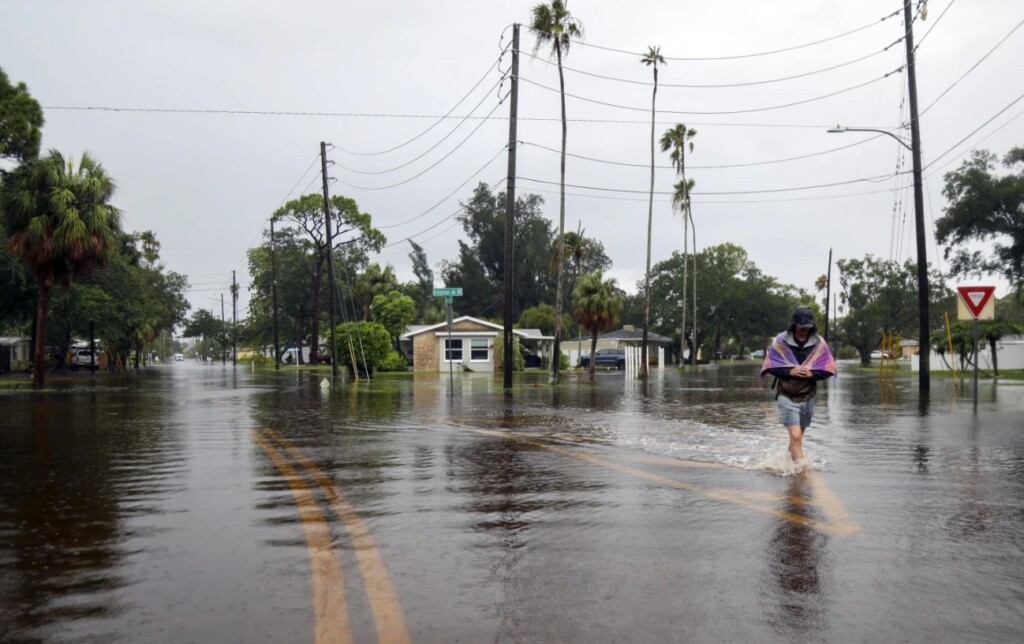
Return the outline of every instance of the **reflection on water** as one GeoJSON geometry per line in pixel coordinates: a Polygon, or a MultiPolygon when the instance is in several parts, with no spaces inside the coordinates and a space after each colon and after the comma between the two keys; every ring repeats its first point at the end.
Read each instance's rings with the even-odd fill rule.
{"type": "MultiPolygon", "coordinates": [[[[776,519],[765,556],[768,568],[765,597],[770,603],[768,621],[777,633],[795,641],[823,640],[828,628],[826,590],[829,572],[826,550],[829,537],[807,525],[792,521],[776,519]]],[[[806,475],[798,475],[790,478],[783,509],[794,516],[813,519],[811,488],[806,475]]]]}

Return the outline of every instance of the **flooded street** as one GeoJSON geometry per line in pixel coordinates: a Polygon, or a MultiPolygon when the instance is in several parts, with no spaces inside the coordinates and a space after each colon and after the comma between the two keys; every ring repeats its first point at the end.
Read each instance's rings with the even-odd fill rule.
{"type": "Polygon", "coordinates": [[[569,377],[555,392],[540,373],[519,378],[511,403],[503,399],[500,376],[419,374],[322,388],[319,375],[268,372],[186,362],[146,370],[136,376],[53,378],[45,395],[17,392],[0,395],[0,640],[7,642],[668,642],[1022,641],[1024,635],[1024,383],[981,383],[978,403],[937,378],[927,404],[919,400],[915,376],[885,382],[848,364],[819,394],[817,414],[804,442],[811,468],[802,475],[787,474],[786,435],[754,365],[730,365],[692,373],[655,372],[647,383],[626,379],[621,372],[569,377]]]}

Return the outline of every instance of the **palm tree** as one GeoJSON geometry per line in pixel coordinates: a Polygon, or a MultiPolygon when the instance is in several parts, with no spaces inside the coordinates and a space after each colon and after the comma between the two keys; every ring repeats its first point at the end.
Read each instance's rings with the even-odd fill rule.
{"type": "Polygon", "coordinates": [[[598,334],[614,325],[623,305],[621,296],[617,292],[616,280],[612,278],[605,280],[601,271],[584,274],[580,279],[573,294],[573,317],[591,333],[591,358],[589,366],[589,378],[595,379],[595,356],[598,334]]]}
{"type": "Polygon", "coordinates": [[[650,312],[650,273],[652,238],[653,200],[655,177],[655,138],[656,98],[658,82],[658,64],[666,64],[665,60],[660,54],[660,46],[649,46],[648,53],[640,60],[643,64],[653,67],[653,74],[654,82],[652,94],[651,154],[651,163],[646,261],[645,276],[644,319],[642,337],[641,368],[640,377],[645,379],[648,375],[648,335],[650,312]]]}
{"type": "Polygon", "coordinates": [[[120,231],[120,210],[108,204],[116,185],[99,163],[85,153],[76,168],[72,159],[65,159],[58,151],[50,151],[45,157],[23,164],[6,176],[0,188],[0,205],[10,237],[9,248],[36,276],[39,287],[35,345],[34,388],[41,389],[44,384],[46,321],[51,290],[56,285],[66,290],[72,282],[105,265],[116,250],[120,231]]]}
{"type": "MultiPolygon", "coordinates": [[[[681,180],[676,183],[673,205],[683,216],[684,224],[683,284],[682,295],[681,335],[680,356],[682,365],[682,355],[685,347],[686,301],[688,250],[688,225],[692,220],[689,195],[694,183],[686,179],[685,170],[686,148],[692,153],[694,146],[692,138],[698,133],[693,129],[687,128],[683,123],[678,123],[664,133],[660,141],[662,152],[670,151],[670,158],[681,180]]],[[[696,324],[696,281],[694,281],[694,324],[696,324]]],[[[696,364],[696,333],[694,333],[694,364],[696,364]]],[[[696,271],[694,271],[694,280],[696,280],[696,271]]],[[[697,246],[694,242],[694,253],[697,246]]]]}
{"type": "MultiPolygon", "coordinates": [[[[595,248],[594,242],[583,235],[584,230],[580,227],[577,232],[569,232],[564,235],[562,245],[556,238],[552,244],[552,254],[551,265],[552,269],[557,271],[558,263],[567,256],[571,258],[573,270],[571,286],[574,290],[578,281],[583,262],[591,256],[595,248]]],[[[581,354],[581,346],[578,342],[577,354],[581,354]]],[[[579,335],[582,335],[582,329],[579,329],[579,335]]]]}
{"type": "MultiPolygon", "coordinates": [[[[560,209],[558,239],[562,239],[564,235],[565,209],[565,166],[567,133],[565,99],[564,75],[562,65],[563,56],[567,55],[572,40],[583,37],[583,27],[581,22],[570,14],[564,0],[551,0],[550,5],[541,3],[533,7],[530,29],[536,38],[534,52],[535,56],[542,45],[549,45],[558,65],[561,105],[562,141],[560,163],[560,209]]],[[[561,319],[563,308],[562,288],[564,267],[564,255],[559,259],[556,283],[556,307],[554,351],[552,362],[552,372],[551,383],[557,384],[559,380],[561,319]]]]}

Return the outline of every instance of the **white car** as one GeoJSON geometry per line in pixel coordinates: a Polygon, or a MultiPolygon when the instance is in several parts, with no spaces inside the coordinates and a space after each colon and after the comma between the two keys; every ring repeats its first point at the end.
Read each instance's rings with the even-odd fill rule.
{"type": "Polygon", "coordinates": [[[185,359],[182,353],[175,353],[172,359],[176,362],[181,362],[185,359]]]}

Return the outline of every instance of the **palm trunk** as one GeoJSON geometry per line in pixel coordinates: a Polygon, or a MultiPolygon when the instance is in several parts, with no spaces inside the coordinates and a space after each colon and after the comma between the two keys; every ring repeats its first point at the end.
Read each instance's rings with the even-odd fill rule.
{"type": "MultiPolygon", "coordinates": [[[[687,302],[687,293],[688,273],[689,255],[688,251],[689,231],[688,206],[684,203],[683,207],[684,231],[683,277],[682,290],[682,303],[680,351],[680,366],[685,365],[685,359],[684,355],[687,344],[685,340],[686,330],[687,302]]],[[[683,181],[685,187],[685,174],[683,174],[683,181]]]]}
{"type": "Polygon", "coordinates": [[[564,262],[564,233],[565,211],[565,167],[567,132],[564,85],[561,50],[560,46],[556,45],[556,52],[560,85],[562,132],[562,141],[560,163],[560,211],[558,236],[559,242],[559,258],[556,281],[556,313],[554,335],[554,349],[551,361],[552,374],[551,379],[552,384],[559,384],[561,319],[563,312],[562,289],[564,262]]]}
{"type": "Polygon", "coordinates": [[[44,385],[44,376],[46,349],[45,342],[46,322],[50,292],[50,288],[44,280],[40,280],[39,293],[39,300],[37,309],[33,385],[33,389],[42,389],[44,385]]]}
{"type": "Polygon", "coordinates": [[[596,345],[598,337],[598,333],[596,330],[592,333],[591,348],[589,366],[589,379],[593,380],[595,378],[596,368],[595,358],[596,350],[596,345]]]}
{"type": "Polygon", "coordinates": [[[644,317],[642,337],[641,368],[640,367],[639,378],[648,378],[648,335],[650,315],[651,288],[650,279],[652,244],[653,198],[655,179],[655,129],[656,107],[657,77],[657,63],[654,62],[654,87],[652,93],[651,149],[651,163],[648,218],[645,281],[644,317]]]}
{"type": "Polygon", "coordinates": [[[989,340],[990,351],[992,358],[993,369],[995,378],[999,376],[998,367],[997,353],[996,348],[996,340],[992,339],[993,340],[989,340]]]}
{"type": "Polygon", "coordinates": [[[690,227],[693,240],[693,302],[692,311],[693,315],[692,334],[693,349],[691,358],[693,366],[697,366],[698,339],[697,314],[697,248],[695,234],[695,224],[692,220],[692,212],[690,211],[689,198],[687,200],[687,212],[690,219],[690,227]]]}

